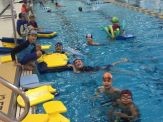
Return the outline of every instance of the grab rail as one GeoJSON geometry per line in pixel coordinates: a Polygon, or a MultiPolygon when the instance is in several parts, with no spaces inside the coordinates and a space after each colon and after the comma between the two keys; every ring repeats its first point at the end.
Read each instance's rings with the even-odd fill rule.
{"type": "Polygon", "coordinates": [[[2,16],[3,13],[9,8],[10,4],[9,4],[0,12],[0,16],[2,16]]]}
{"type": "Polygon", "coordinates": [[[29,111],[30,105],[28,97],[25,95],[25,93],[15,86],[8,81],[3,78],[0,76],[0,83],[1,83],[5,86],[9,88],[13,91],[21,95],[21,96],[24,100],[25,104],[25,108],[23,113],[16,119],[13,120],[4,113],[2,112],[0,112],[0,119],[6,122],[18,122],[24,119],[28,113],[29,111]]]}

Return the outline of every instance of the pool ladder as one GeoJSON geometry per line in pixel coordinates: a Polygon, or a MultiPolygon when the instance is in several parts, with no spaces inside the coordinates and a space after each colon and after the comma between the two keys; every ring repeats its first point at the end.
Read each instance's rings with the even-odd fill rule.
{"type": "Polygon", "coordinates": [[[29,111],[30,105],[28,97],[26,96],[24,92],[12,84],[11,83],[0,76],[0,83],[12,90],[14,92],[18,94],[24,99],[25,105],[24,112],[16,119],[17,118],[12,118],[12,120],[10,116],[9,118],[9,115],[5,114],[4,112],[0,111],[0,119],[5,122],[19,122],[25,118],[29,111]]]}

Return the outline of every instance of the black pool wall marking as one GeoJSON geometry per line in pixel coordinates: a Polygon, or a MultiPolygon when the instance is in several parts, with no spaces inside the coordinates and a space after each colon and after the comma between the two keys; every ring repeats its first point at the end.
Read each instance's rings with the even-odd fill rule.
{"type": "Polygon", "coordinates": [[[132,4],[124,3],[115,1],[111,3],[113,3],[113,4],[127,8],[131,9],[132,10],[146,14],[152,16],[162,19],[163,19],[163,13],[155,12],[155,11],[143,8],[131,5],[132,4]]]}

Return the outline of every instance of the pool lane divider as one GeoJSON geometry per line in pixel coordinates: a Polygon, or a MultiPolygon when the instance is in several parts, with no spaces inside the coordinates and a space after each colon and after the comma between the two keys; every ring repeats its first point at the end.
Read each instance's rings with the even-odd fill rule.
{"type": "Polygon", "coordinates": [[[155,17],[162,19],[163,19],[163,13],[155,12],[155,11],[143,8],[131,5],[132,4],[125,3],[114,1],[113,4],[127,8],[135,11],[149,15],[155,17]]]}

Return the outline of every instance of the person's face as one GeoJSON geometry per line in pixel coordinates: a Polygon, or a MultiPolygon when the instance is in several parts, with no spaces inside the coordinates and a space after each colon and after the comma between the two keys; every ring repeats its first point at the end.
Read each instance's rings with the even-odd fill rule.
{"type": "Polygon", "coordinates": [[[112,87],[112,78],[109,76],[103,76],[103,84],[104,88],[108,89],[112,87]]]}
{"type": "Polygon", "coordinates": [[[55,45],[55,50],[58,52],[62,52],[63,48],[62,45],[57,45],[56,47],[55,45]]]}
{"type": "Polygon", "coordinates": [[[75,68],[78,69],[79,69],[83,68],[84,64],[83,64],[82,60],[76,60],[74,63],[75,68]]]}
{"type": "Polygon", "coordinates": [[[28,36],[28,38],[30,42],[31,43],[35,43],[36,39],[37,39],[37,35],[36,34],[32,34],[28,36]]]}
{"type": "Polygon", "coordinates": [[[131,95],[127,94],[122,94],[124,95],[121,95],[120,99],[122,103],[126,105],[131,103],[132,102],[132,98],[131,95]]]}

